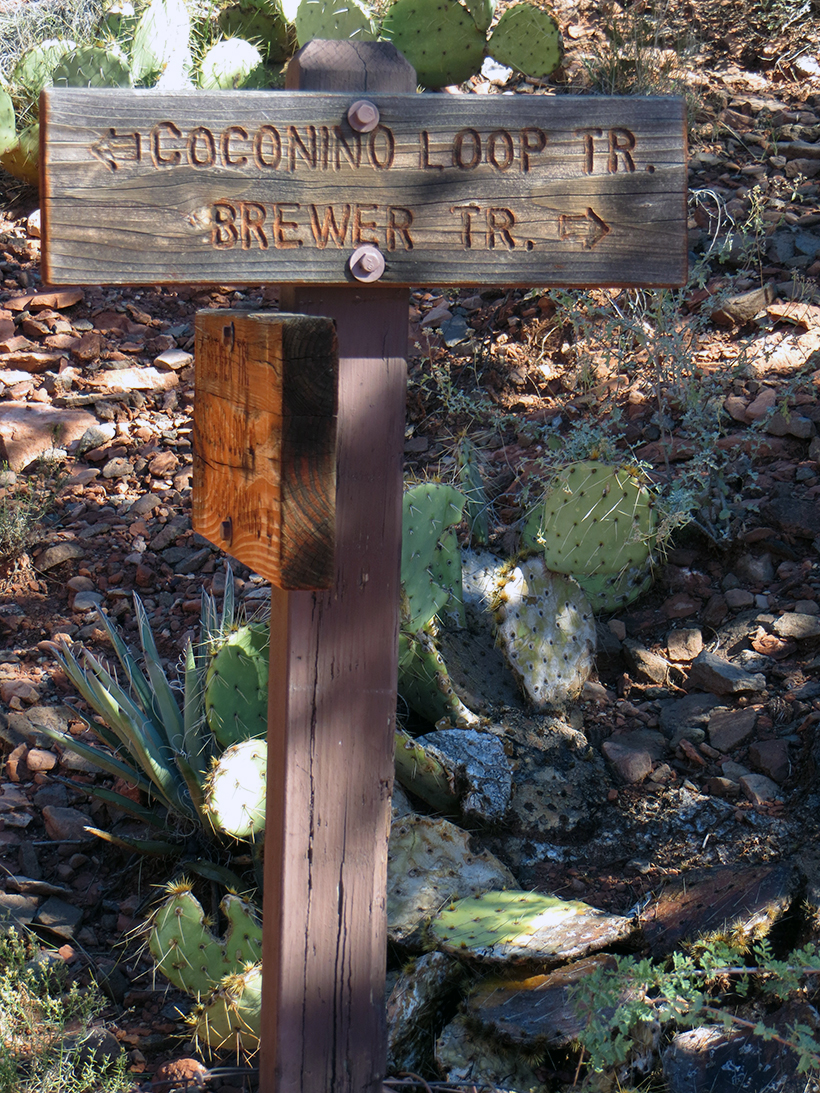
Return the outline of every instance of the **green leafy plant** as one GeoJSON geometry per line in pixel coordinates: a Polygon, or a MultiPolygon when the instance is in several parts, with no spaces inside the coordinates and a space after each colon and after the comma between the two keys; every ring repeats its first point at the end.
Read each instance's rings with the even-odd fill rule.
{"type": "Polygon", "coordinates": [[[42,951],[11,927],[0,942],[0,1093],[80,1093],[92,1089],[104,1093],[117,1093],[132,1088],[131,1076],[126,1073],[126,1056],[124,1052],[114,1058],[103,1049],[95,1053],[92,1040],[87,1040],[93,1019],[103,1010],[104,999],[94,983],[82,988],[71,976],[62,960],[42,951]]]}
{"type": "Polygon", "coordinates": [[[730,993],[741,1000],[754,993],[774,1001],[802,995],[820,972],[820,955],[814,945],[793,951],[785,960],[777,960],[767,939],[756,942],[747,954],[724,939],[711,939],[689,953],[674,952],[665,964],[629,956],[615,956],[615,968],[600,967],[578,981],[572,990],[571,1001],[583,1029],[578,1039],[589,1071],[599,1074],[623,1063],[629,1056],[641,1028],[658,1023],[667,1027],[687,1028],[707,1024],[744,1031],[766,1040],[772,1040],[795,1053],[798,1074],[820,1071],[820,1044],[813,1029],[798,1021],[785,1031],[746,1016],[726,996],[730,993]]]}
{"type": "Polygon", "coordinates": [[[0,470],[0,563],[7,564],[20,555],[36,538],[37,530],[54,506],[62,479],[57,465],[42,461],[34,470],[25,475],[19,475],[7,469],[0,470]]]}

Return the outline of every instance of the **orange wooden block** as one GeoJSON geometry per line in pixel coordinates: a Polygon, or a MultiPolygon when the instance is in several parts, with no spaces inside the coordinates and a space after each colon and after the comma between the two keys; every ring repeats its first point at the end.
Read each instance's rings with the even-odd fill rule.
{"type": "Polygon", "coordinates": [[[335,325],[328,318],[234,310],[198,312],[196,319],[196,383],[194,429],[193,529],[282,589],[313,590],[331,587],[334,573],[338,359],[335,325]]]}

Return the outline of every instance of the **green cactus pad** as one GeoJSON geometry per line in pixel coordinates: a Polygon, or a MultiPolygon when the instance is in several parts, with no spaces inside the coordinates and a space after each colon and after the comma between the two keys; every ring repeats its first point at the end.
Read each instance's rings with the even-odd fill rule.
{"type": "Polygon", "coordinates": [[[397,729],[395,739],[395,765],[396,777],[402,785],[436,811],[444,813],[453,813],[458,811],[458,794],[455,787],[452,767],[449,771],[437,757],[415,741],[405,730],[397,729]]]}
{"type": "Polygon", "coordinates": [[[206,674],[204,696],[206,717],[209,728],[224,749],[242,740],[264,736],[267,729],[267,695],[270,633],[267,624],[249,624],[229,634],[213,655],[206,674]]]}
{"type": "Polygon", "coordinates": [[[0,155],[4,154],[16,144],[18,138],[15,128],[15,114],[13,102],[7,92],[0,90],[0,155]]]}
{"type": "Polygon", "coordinates": [[[134,5],[130,0],[111,0],[103,7],[103,13],[97,26],[97,35],[102,40],[124,42],[132,39],[137,22],[134,5]]]}
{"type": "Polygon", "coordinates": [[[397,0],[386,12],[382,30],[383,36],[389,38],[415,69],[419,83],[429,88],[437,88],[462,83],[480,70],[485,50],[485,32],[477,26],[472,14],[456,0],[397,0]]]}
{"type": "Polygon", "coordinates": [[[230,893],[223,898],[220,907],[229,923],[225,938],[225,951],[227,963],[238,970],[247,964],[261,961],[262,953],[262,926],[260,917],[255,907],[235,894],[230,893]]]}
{"type": "Polygon", "coordinates": [[[5,170],[14,177],[36,187],[39,181],[39,124],[35,123],[22,131],[12,145],[0,155],[0,163],[5,170]]]}
{"type": "Polygon", "coordinates": [[[52,71],[62,59],[77,48],[77,43],[67,39],[49,39],[23,52],[12,73],[10,83],[21,90],[26,99],[35,105],[43,88],[52,85],[52,71]]]}
{"type": "Polygon", "coordinates": [[[261,964],[252,964],[240,971],[224,977],[206,1002],[189,1018],[197,1041],[212,1053],[228,1050],[237,1057],[254,1054],[259,1047],[261,1011],[262,973],[261,964]]]}
{"type": "Polygon", "coordinates": [[[242,38],[258,47],[266,64],[284,63],[296,48],[295,28],[288,21],[278,3],[248,0],[224,9],[220,14],[218,21],[220,29],[226,38],[242,38]]]}
{"type": "Polygon", "coordinates": [[[156,968],[176,986],[197,998],[205,996],[211,992],[218,981],[227,971],[224,948],[220,941],[210,930],[202,908],[198,901],[184,884],[179,884],[154,914],[149,939],[149,949],[156,962],[156,968]]]}
{"type": "Polygon", "coordinates": [[[591,672],[596,641],[595,622],[590,604],[576,583],[567,577],[548,571],[543,556],[534,555],[521,560],[502,576],[495,604],[495,614],[500,642],[513,672],[527,697],[537,709],[544,709],[576,696],[591,672]]]}
{"type": "Polygon", "coordinates": [[[486,51],[499,63],[513,68],[527,76],[534,78],[546,78],[558,67],[562,59],[562,44],[558,25],[550,14],[528,3],[520,3],[509,8],[503,13],[489,40],[486,51]]]}
{"type": "Polygon", "coordinates": [[[466,498],[454,487],[437,483],[424,483],[405,492],[403,499],[401,575],[404,596],[405,617],[402,622],[403,628],[413,633],[430,625],[435,616],[443,610],[451,611],[458,618],[463,617],[460,558],[457,540],[453,530],[461,521],[466,498]],[[447,595],[442,599],[442,589],[447,595]]]}
{"type": "Polygon", "coordinates": [[[522,545],[529,549],[542,549],[549,569],[574,576],[586,590],[588,577],[596,580],[588,584],[597,609],[611,610],[634,599],[651,581],[652,548],[655,542],[656,526],[653,495],[641,474],[591,461],[569,465],[557,475],[542,505],[537,506],[529,518],[522,534],[522,545]]]}
{"type": "Polygon", "coordinates": [[[388,937],[394,942],[406,942],[427,916],[438,911],[448,900],[514,884],[514,878],[510,870],[488,851],[473,849],[470,834],[446,820],[410,814],[393,821],[388,848],[387,892],[388,937]]]}
{"type": "Polygon", "coordinates": [[[64,55],[53,69],[52,78],[54,87],[80,87],[99,88],[130,87],[132,82],[130,69],[126,58],[118,48],[112,47],[106,49],[94,46],[84,46],[76,49],[64,55]]]}
{"type": "Polygon", "coordinates": [[[134,83],[155,82],[174,61],[175,56],[181,53],[187,54],[190,35],[190,17],[184,0],[152,0],[143,12],[135,28],[131,52],[131,66],[134,83]]]}
{"type": "Polygon", "coordinates": [[[237,89],[254,84],[253,76],[262,64],[262,57],[258,49],[249,42],[239,38],[229,38],[217,43],[206,53],[201,62],[199,86],[207,90],[224,90],[237,89]]]}
{"type": "Polygon", "coordinates": [[[631,920],[597,910],[582,902],[562,900],[556,897],[532,892],[511,890],[486,892],[482,895],[460,899],[443,909],[430,924],[430,936],[443,951],[484,961],[510,962],[536,960],[545,964],[564,963],[624,939],[632,930],[631,920]]]}
{"type": "Polygon", "coordinates": [[[370,10],[358,0],[301,0],[296,13],[295,24],[298,43],[301,46],[314,39],[369,41],[375,40],[376,34],[370,10]]]}
{"type": "Polygon", "coordinates": [[[470,530],[471,543],[476,546],[486,546],[489,540],[489,505],[479,467],[479,457],[476,448],[466,436],[459,441],[456,454],[459,471],[459,479],[466,498],[465,514],[470,530]]]}
{"type": "Polygon", "coordinates": [[[464,4],[471,14],[478,28],[483,31],[486,32],[490,25],[495,11],[495,0],[464,0],[464,4]]]}
{"type": "Polygon", "coordinates": [[[264,831],[267,757],[267,744],[265,740],[248,739],[229,746],[215,762],[206,780],[204,796],[204,809],[216,831],[240,839],[253,839],[264,831]]]}
{"type": "Polygon", "coordinates": [[[399,673],[398,690],[400,695],[412,709],[434,724],[444,719],[463,727],[470,727],[480,720],[464,704],[456,693],[442,657],[430,635],[420,632],[413,636],[402,632],[399,636],[399,673]]]}

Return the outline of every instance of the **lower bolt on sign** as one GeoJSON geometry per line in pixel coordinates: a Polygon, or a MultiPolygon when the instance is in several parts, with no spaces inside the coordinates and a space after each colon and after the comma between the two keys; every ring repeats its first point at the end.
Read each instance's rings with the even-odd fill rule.
{"type": "Polygon", "coordinates": [[[679,98],[430,95],[292,92],[173,92],[96,89],[46,89],[41,102],[41,165],[44,232],[43,276],[50,284],[223,283],[352,283],[356,280],[401,285],[669,286],[684,283],[687,270],[685,108],[679,98]]]}

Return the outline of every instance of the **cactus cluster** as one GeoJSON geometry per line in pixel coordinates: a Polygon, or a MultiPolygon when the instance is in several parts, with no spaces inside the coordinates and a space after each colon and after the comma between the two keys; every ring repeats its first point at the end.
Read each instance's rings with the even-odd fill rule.
{"type": "Polygon", "coordinates": [[[545,498],[531,513],[522,536],[523,546],[543,552],[547,567],[556,572],[573,576],[585,591],[594,609],[599,612],[614,611],[635,599],[652,584],[652,550],[655,542],[656,524],[653,493],[641,472],[590,461],[570,465],[559,472],[545,498]]]}
{"type": "Polygon", "coordinates": [[[194,997],[198,1005],[188,1019],[199,1042],[212,1053],[229,1047],[238,1053],[251,1054],[258,1048],[260,1030],[262,929],[258,909],[231,892],[221,902],[220,909],[229,924],[223,938],[214,934],[189,881],[183,879],[167,886],[166,897],[153,914],[149,926],[148,946],[158,970],[177,987],[194,997]]]}

